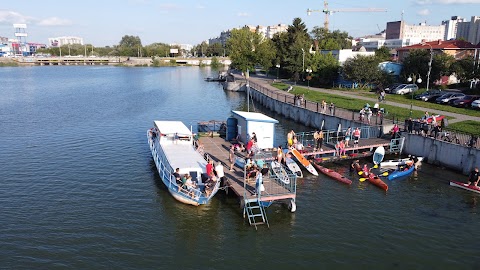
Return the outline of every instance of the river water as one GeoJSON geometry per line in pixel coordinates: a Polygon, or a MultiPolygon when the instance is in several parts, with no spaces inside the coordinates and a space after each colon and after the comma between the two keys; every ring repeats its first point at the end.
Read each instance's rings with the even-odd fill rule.
{"type": "MultiPolygon", "coordinates": [[[[209,206],[195,207],[180,204],[172,198],[160,180],[147,145],[146,132],[154,120],[180,120],[189,125],[198,121],[226,119],[232,110],[246,110],[245,94],[225,92],[219,84],[203,82],[203,78],[216,75],[217,71],[195,67],[136,68],[97,66],[54,66],[42,67],[0,68],[0,268],[11,269],[103,268],[188,269],[238,269],[267,267],[274,269],[352,268],[441,269],[480,269],[479,196],[448,186],[449,179],[465,180],[464,176],[444,169],[424,164],[415,177],[391,182],[387,194],[366,182],[356,182],[349,187],[323,176],[299,179],[297,190],[297,212],[291,213],[282,205],[273,205],[267,211],[270,227],[260,226],[257,231],[244,220],[236,197],[219,192],[209,206]]],[[[306,131],[310,130],[252,104],[255,109],[278,119],[281,123],[276,127],[278,144],[284,144],[286,130],[306,131]]],[[[329,165],[347,173],[348,164],[338,163],[329,165]]]]}

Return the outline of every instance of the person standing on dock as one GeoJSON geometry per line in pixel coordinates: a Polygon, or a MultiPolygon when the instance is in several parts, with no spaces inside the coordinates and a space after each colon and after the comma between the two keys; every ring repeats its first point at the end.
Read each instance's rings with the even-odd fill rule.
{"type": "Polygon", "coordinates": [[[478,183],[480,180],[480,174],[479,169],[478,167],[474,167],[476,168],[471,172],[469,176],[468,183],[464,185],[469,186],[473,184],[476,187],[478,187],[478,183]]]}
{"type": "Polygon", "coordinates": [[[349,147],[349,142],[351,139],[352,134],[351,127],[348,127],[345,134],[345,147],[349,147]]]}
{"type": "Polygon", "coordinates": [[[361,133],[361,132],[357,126],[353,132],[354,147],[358,147],[359,140],[361,133]]]}
{"type": "Polygon", "coordinates": [[[293,145],[293,141],[295,134],[295,133],[292,129],[287,135],[287,143],[289,148],[293,145]]]}
{"type": "Polygon", "coordinates": [[[230,146],[229,153],[230,170],[231,171],[233,171],[233,167],[235,163],[235,148],[233,144],[230,146]]]}
{"type": "Polygon", "coordinates": [[[332,115],[333,117],[334,113],[334,109],[335,107],[333,102],[331,102],[329,106],[330,115],[332,115]]]}
{"type": "Polygon", "coordinates": [[[326,101],[324,100],[322,100],[321,105],[321,113],[325,114],[326,113],[327,105],[326,101]]]}
{"type": "Polygon", "coordinates": [[[320,150],[322,146],[323,140],[323,132],[319,130],[316,130],[314,134],[314,138],[315,144],[314,151],[320,150]]]}

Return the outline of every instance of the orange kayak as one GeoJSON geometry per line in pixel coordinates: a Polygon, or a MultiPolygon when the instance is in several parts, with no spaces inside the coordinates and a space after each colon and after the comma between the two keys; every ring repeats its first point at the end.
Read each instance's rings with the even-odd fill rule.
{"type": "Polygon", "coordinates": [[[350,185],[352,184],[352,180],[349,179],[345,177],[339,173],[333,170],[326,168],[315,163],[313,163],[314,167],[321,172],[326,175],[340,182],[350,185]]]}
{"type": "Polygon", "coordinates": [[[377,176],[372,173],[370,173],[369,177],[367,179],[369,182],[386,191],[388,190],[388,185],[384,182],[377,176]]]}

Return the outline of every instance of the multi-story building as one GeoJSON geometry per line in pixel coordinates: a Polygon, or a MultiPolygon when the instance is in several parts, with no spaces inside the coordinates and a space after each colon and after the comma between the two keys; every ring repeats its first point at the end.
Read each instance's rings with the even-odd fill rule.
{"type": "Polygon", "coordinates": [[[396,21],[394,22],[388,22],[386,30],[386,39],[418,39],[428,41],[443,40],[445,36],[445,25],[441,25],[437,26],[426,25],[426,23],[422,23],[418,25],[409,25],[402,21],[396,21]]]}
{"type": "Polygon", "coordinates": [[[71,45],[76,44],[83,45],[83,38],[71,36],[63,36],[61,37],[49,38],[48,41],[49,46],[52,47],[59,47],[61,46],[70,44],[71,45]]]}
{"type": "Polygon", "coordinates": [[[466,40],[472,43],[473,44],[479,44],[480,42],[480,17],[478,16],[472,16],[470,21],[464,21],[460,23],[458,23],[457,28],[456,37],[457,39],[461,38],[466,40]]]}
{"type": "Polygon", "coordinates": [[[455,39],[457,38],[458,26],[460,24],[466,21],[465,20],[465,19],[458,16],[452,16],[450,20],[448,20],[442,21],[442,25],[446,26],[445,27],[445,31],[444,40],[448,40],[455,39]]]}
{"type": "MultiPolygon", "coordinates": [[[[247,28],[252,32],[256,32],[260,34],[264,37],[271,39],[275,34],[288,31],[287,30],[288,26],[284,24],[279,24],[271,26],[264,27],[266,26],[257,25],[259,26],[246,25],[241,28],[247,28]]],[[[223,45],[221,46],[226,46],[226,41],[230,38],[231,34],[231,30],[226,30],[228,31],[223,31],[221,32],[219,37],[209,39],[207,43],[211,44],[219,43],[223,45]]]]}
{"type": "Polygon", "coordinates": [[[273,38],[274,35],[278,33],[286,32],[288,28],[289,27],[285,24],[278,24],[276,25],[267,27],[267,31],[265,36],[270,39],[273,38]]]}

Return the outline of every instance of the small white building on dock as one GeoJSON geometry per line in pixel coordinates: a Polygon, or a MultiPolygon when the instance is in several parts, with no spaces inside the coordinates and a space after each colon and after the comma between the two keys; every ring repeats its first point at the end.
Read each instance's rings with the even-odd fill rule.
{"type": "Polygon", "coordinates": [[[277,120],[261,113],[240,111],[232,111],[232,117],[227,119],[227,141],[237,138],[242,142],[246,144],[254,132],[256,135],[258,140],[257,144],[260,149],[272,148],[274,147],[275,131],[275,126],[278,122],[277,120]]]}

